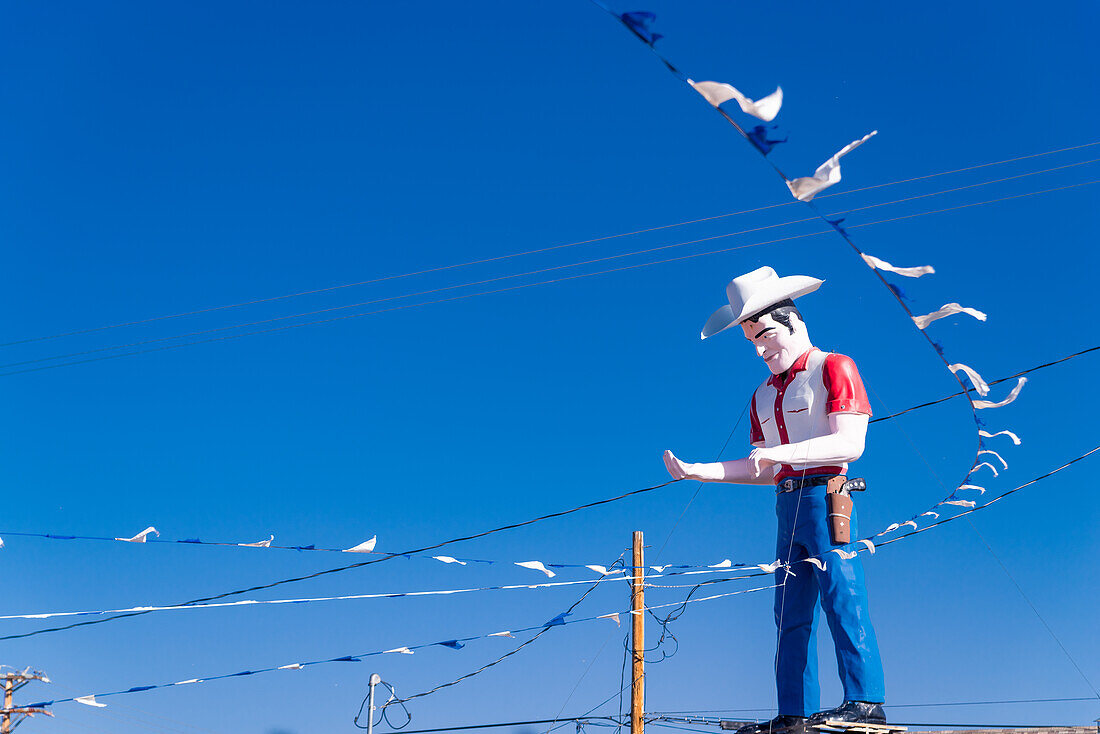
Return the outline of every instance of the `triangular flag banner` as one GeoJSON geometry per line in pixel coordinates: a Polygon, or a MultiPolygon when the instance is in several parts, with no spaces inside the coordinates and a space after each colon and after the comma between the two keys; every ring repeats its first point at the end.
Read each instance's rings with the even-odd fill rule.
{"type": "Polygon", "coordinates": [[[840,158],[861,145],[873,136],[877,134],[876,130],[844,147],[816,169],[814,175],[810,177],[803,177],[788,181],[787,184],[792,194],[796,199],[806,202],[811,201],[817,193],[833,185],[841,180],[840,158]]]}
{"type": "Polygon", "coordinates": [[[958,487],[958,490],[972,490],[977,491],[981,494],[984,494],[986,490],[985,488],[980,486],[968,484],[963,484],[958,487]]]}
{"type": "Polygon", "coordinates": [[[442,646],[448,647],[452,649],[459,650],[465,647],[465,643],[456,639],[454,640],[450,640],[437,643],[442,646]]]}
{"type": "Polygon", "coordinates": [[[982,400],[973,401],[973,404],[976,409],[986,409],[1003,407],[1015,401],[1023,387],[1027,381],[1027,377],[1020,377],[1017,384],[1006,398],[999,402],[994,402],[982,400]]]}
{"type": "Polygon", "coordinates": [[[870,540],[866,539],[862,539],[857,542],[864,545],[865,545],[871,554],[873,554],[877,551],[874,545],[870,540]]]}
{"type": "Polygon", "coordinates": [[[270,547],[274,539],[274,535],[270,535],[269,539],[252,543],[246,543],[238,544],[239,547],[262,547],[266,548],[270,547]]]}
{"type": "Polygon", "coordinates": [[[361,553],[369,553],[374,551],[377,540],[377,536],[373,536],[372,538],[342,552],[361,553]]]}
{"type": "Polygon", "coordinates": [[[652,46],[657,41],[664,36],[650,30],[650,24],[656,19],[655,13],[643,11],[625,12],[619,16],[622,22],[639,38],[648,45],[652,46]]]}
{"type": "Polygon", "coordinates": [[[513,638],[516,636],[509,631],[502,631],[500,632],[492,633],[487,636],[491,637],[504,637],[513,638]]]}
{"type": "Polygon", "coordinates": [[[934,267],[930,266],[897,267],[884,260],[878,258],[865,253],[860,253],[863,260],[872,268],[880,270],[892,272],[907,277],[918,278],[924,275],[935,273],[934,267]]]}
{"type": "Polygon", "coordinates": [[[97,702],[94,695],[87,695],[73,698],[74,701],[88,706],[100,708],[108,706],[108,705],[97,702]]]}
{"type": "Polygon", "coordinates": [[[766,122],[771,122],[777,115],[781,108],[783,96],[782,89],[777,87],[775,92],[757,101],[748,98],[730,84],[710,81],[696,82],[688,78],[688,83],[708,101],[713,107],[717,108],[723,103],[732,99],[736,100],[743,112],[766,122]]]}
{"type": "Polygon", "coordinates": [[[407,647],[401,647],[388,650],[384,651],[384,654],[389,653],[398,653],[411,655],[415,653],[407,647]]]}
{"type": "Polygon", "coordinates": [[[136,535],[130,538],[124,538],[118,537],[114,539],[118,541],[142,543],[146,542],[147,536],[151,534],[155,535],[159,537],[159,533],[154,527],[150,526],[136,535]]]}
{"type": "Polygon", "coordinates": [[[515,565],[526,568],[543,572],[549,578],[553,578],[556,574],[547,568],[541,561],[532,561],[516,562],[515,565]]]}
{"type": "Polygon", "coordinates": [[[608,614],[597,616],[597,619],[609,619],[614,621],[617,626],[621,626],[620,620],[619,613],[612,613],[608,614]]]}
{"type": "Polygon", "coordinates": [[[949,500],[945,500],[942,504],[952,505],[957,506],[968,508],[973,508],[977,505],[975,502],[966,500],[951,499],[949,500]]]}
{"type": "Polygon", "coordinates": [[[962,363],[950,364],[949,369],[954,373],[962,372],[967,376],[979,395],[984,396],[989,393],[989,386],[980,375],[977,371],[962,363]]]}
{"type": "Polygon", "coordinates": [[[733,564],[730,559],[726,559],[716,564],[708,566],[708,568],[718,569],[727,568],[731,568],[733,564]]]}
{"type": "Polygon", "coordinates": [[[805,561],[813,565],[823,572],[826,568],[826,564],[821,560],[817,558],[813,557],[805,558],[805,561]]]}
{"type": "Polygon", "coordinates": [[[990,433],[984,430],[979,430],[979,435],[986,438],[994,438],[998,436],[1005,435],[1010,438],[1014,445],[1021,445],[1021,440],[1017,435],[1011,431],[1007,430],[1003,430],[996,433],[990,433]]]}
{"type": "Polygon", "coordinates": [[[565,619],[567,616],[571,616],[571,612],[565,612],[556,616],[552,619],[543,625],[545,629],[546,628],[554,626],[565,625],[565,619]]]}
{"type": "Polygon", "coordinates": [[[975,466],[973,470],[971,470],[971,474],[975,473],[979,469],[983,467],[988,467],[993,473],[995,477],[998,476],[998,472],[996,468],[991,464],[987,462],[983,462],[975,466]]]}
{"type": "Polygon", "coordinates": [[[465,562],[449,556],[433,556],[432,559],[448,564],[468,565],[465,562]]]}
{"type": "Polygon", "coordinates": [[[758,564],[757,568],[759,568],[766,573],[774,573],[782,564],[781,560],[777,559],[777,560],[770,564],[758,564]]]}
{"type": "Polygon", "coordinates": [[[854,558],[859,554],[855,551],[845,551],[839,548],[833,549],[830,552],[838,554],[842,559],[849,560],[854,558]]]}
{"type": "Polygon", "coordinates": [[[964,307],[957,303],[952,302],[944,305],[936,311],[925,315],[912,317],[913,320],[919,329],[923,330],[932,322],[954,314],[963,313],[971,316],[980,321],[984,321],[988,318],[985,313],[969,307],[964,307]]]}
{"type": "Polygon", "coordinates": [[[995,451],[987,449],[982,449],[977,452],[977,456],[986,455],[990,455],[994,457],[1001,462],[1004,469],[1008,468],[1007,462],[995,451]]]}

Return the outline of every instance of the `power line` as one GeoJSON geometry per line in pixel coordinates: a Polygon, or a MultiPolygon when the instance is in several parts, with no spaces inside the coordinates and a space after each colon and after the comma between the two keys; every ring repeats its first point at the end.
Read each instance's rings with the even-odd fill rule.
{"type": "MultiPolygon", "coordinates": [[[[808,217],[754,227],[737,231],[575,262],[413,292],[252,321],[193,331],[170,336],[159,337],[49,356],[0,364],[3,369],[106,352],[251,327],[382,303],[411,298],[551,272],[675,248],[817,220],[817,215],[808,217]]],[[[1099,162],[1098,158],[933,192],[872,204],[827,215],[832,217],[980,187],[1099,162]]]]}
{"type": "MultiPolygon", "coordinates": [[[[221,342],[254,335],[266,334],[420,307],[452,302],[482,296],[559,283],[718,254],[833,233],[833,228],[813,232],[658,260],[512,286],[459,295],[446,298],[357,313],[230,335],[79,360],[0,373],[0,377],[15,375],[169,350],[201,344],[221,342]]],[[[852,225],[848,229],[865,227],[933,214],[937,214],[1066,190],[1099,183],[1099,179],[1039,190],[946,208],[852,225]]],[[[719,235],[708,239],[716,239],[727,235],[719,235]]]]}
{"type": "MultiPolygon", "coordinates": [[[[605,241],[622,238],[794,205],[796,201],[785,202],[630,231],[498,256],[342,284],[177,313],[52,334],[0,343],[0,347],[13,346],[140,325],[300,297],[462,268],[605,241]]],[[[975,170],[1077,150],[1100,145],[1100,140],[1084,144],[1072,146],[903,179],[819,196],[819,200],[975,170]]]]}

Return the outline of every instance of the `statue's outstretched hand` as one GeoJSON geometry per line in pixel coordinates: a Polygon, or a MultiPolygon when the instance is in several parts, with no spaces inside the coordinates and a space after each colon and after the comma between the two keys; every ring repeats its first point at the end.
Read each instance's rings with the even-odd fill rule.
{"type": "Polygon", "coordinates": [[[678,459],[670,450],[665,450],[663,457],[664,463],[668,472],[674,480],[689,479],[697,479],[698,477],[692,475],[690,468],[691,464],[686,464],[678,459]]]}
{"type": "Polygon", "coordinates": [[[748,466],[750,474],[753,478],[757,478],[761,477],[765,470],[773,466],[777,463],[770,455],[768,449],[762,448],[755,448],[750,453],[748,457],[748,466]]]}

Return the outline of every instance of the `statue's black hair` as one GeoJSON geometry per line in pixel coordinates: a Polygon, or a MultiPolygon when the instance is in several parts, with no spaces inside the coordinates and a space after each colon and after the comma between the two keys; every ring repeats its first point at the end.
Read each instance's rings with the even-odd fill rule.
{"type": "Polygon", "coordinates": [[[796,314],[801,322],[806,323],[801,313],[797,307],[791,299],[784,299],[758,312],[747,319],[748,321],[757,322],[765,315],[770,315],[778,323],[784,326],[793,334],[793,327],[790,321],[790,314],[796,314]]]}

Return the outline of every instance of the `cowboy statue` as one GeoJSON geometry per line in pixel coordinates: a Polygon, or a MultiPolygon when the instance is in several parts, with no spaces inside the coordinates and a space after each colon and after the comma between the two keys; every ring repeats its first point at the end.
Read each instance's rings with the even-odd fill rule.
{"type": "Polygon", "coordinates": [[[803,318],[792,300],[817,290],[823,281],[805,276],[779,277],[771,267],[763,267],[734,279],[727,287],[728,304],[713,314],[702,329],[703,339],[738,324],[772,374],[753,394],[750,409],[752,450],[746,458],[716,463],[685,463],[666,450],[664,462],[672,478],[743,484],[775,484],[778,524],[777,557],[787,564],[796,564],[776,589],[774,607],[777,632],[776,680],[779,714],[772,721],[743,727],[738,734],[792,734],[826,721],[884,724],[884,679],[876,636],[869,615],[863,567],[857,554],[849,558],[827,552],[848,542],[856,528],[848,490],[864,488],[862,480],[846,480],[847,464],[862,456],[871,411],[863,383],[853,361],[845,355],[821,352],[812,345],[803,318]],[[819,600],[832,633],[845,700],[838,708],[820,712],[815,633],[819,600]],[[796,561],[818,558],[820,565],[796,561]]]}

